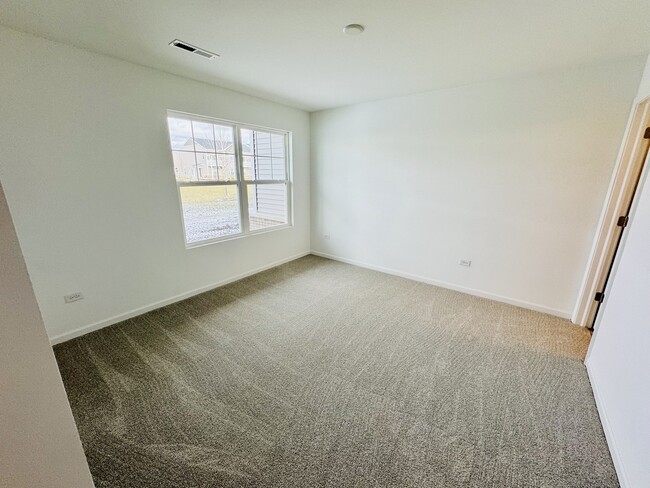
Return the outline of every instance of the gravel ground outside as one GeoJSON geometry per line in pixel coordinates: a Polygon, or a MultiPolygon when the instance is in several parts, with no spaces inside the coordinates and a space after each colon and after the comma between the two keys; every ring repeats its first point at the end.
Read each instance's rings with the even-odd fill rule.
{"type": "Polygon", "coordinates": [[[182,187],[181,192],[183,207],[183,213],[187,242],[191,243],[209,239],[213,239],[241,232],[238,199],[235,186],[231,187],[182,187]]]}
{"type": "MultiPolygon", "coordinates": [[[[181,187],[181,194],[185,232],[188,244],[240,233],[241,225],[239,214],[239,205],[236,187],[181,187]]],[[[256,215],[250,215],[250,230],[258,230],[284,224],[285,221],[271,219],[256,215]]]]}

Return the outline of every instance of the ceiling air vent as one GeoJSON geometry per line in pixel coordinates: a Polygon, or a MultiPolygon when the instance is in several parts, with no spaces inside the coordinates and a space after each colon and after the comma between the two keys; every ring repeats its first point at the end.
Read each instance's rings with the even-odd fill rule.
{"type": "Polygon", "coordinates": [[[185,50],[194,54],[199,55],[206,58],[211,59],[219,57],[219,55],[192,45],[178,39],[176,39],[169,43],[169,45],[185,50]]]}

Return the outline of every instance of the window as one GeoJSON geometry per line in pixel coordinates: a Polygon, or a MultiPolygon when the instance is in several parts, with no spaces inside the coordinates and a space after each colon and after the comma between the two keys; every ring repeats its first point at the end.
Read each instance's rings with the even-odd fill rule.
{"type": "Polygon", "coordinates": [[[256,127],[209,118],[169,112],[168,123],[174,171],[181,203],[186,246],[191,246],[290,225],[289,136],[288,132],[256,127]]]}

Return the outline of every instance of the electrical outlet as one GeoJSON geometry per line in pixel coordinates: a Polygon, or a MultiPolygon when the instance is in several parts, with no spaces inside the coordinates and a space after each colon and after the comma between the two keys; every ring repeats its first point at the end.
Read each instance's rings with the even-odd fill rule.
{"type": "Polygon", "coordinates": [[[459,265],[461,266],[470,267],[472,262],[471,260],[461,259],[458,262],[459,265]]]}
{"type": "Polygon", "coordinates": [[[330,235],[328,234],[323,234],[323,239],[326,240],[330,240],[330,235]]]}
{"type": "Polygon", "coordinates": [[[84,298],[83,294],[80,292],[76,292],[64,296],[65,303],[69,303],[74,302],[80,300],[84,298]]]}

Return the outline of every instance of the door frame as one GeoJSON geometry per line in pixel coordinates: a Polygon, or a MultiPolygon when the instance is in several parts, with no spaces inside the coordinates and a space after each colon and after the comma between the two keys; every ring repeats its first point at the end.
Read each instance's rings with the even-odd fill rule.
{"type": "Polygon", "coordinates": [[[615,256],[620,238],[624,228],[618,225],[619,216],[627,216],[643,169],[650,141],[644,138],[646,128],[650,127],[650,96],[636,102],[626,132],[625,140],[620,152],[602,213],[597,234],[593,245],[588,264],[581,286],[578,300],[572,316],[572,323],[592,328],[600,302],[595,300],[596,293],[603,291],[615,256]]]}

